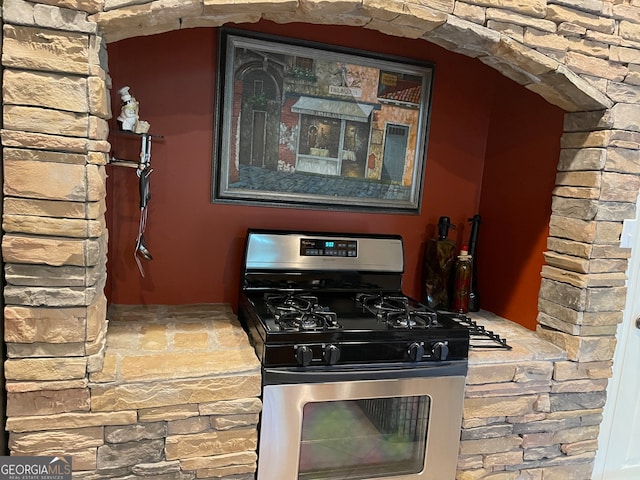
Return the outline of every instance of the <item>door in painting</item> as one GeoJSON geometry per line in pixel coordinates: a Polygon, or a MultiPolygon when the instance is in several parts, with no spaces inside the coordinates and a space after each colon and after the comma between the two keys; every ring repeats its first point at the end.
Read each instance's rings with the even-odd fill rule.
{"type": "Polygon", "coordinates": [[[607,390],[607,402],[604,409],[604,416],[598,441],[598,450],[594,467],[593,480],[640,480],[640,374],[640,325],[636,322],[640,322],[640,230],[637,226],[640,221],[640,202],[636,209],[637,220],[628,224],[635,227],[635,233],[630,235],[632,251],[627,273],[627,301],[622,322],[619,326],[617,335],[618,343],[614,357],[613,374],[607,390]]]}
{"type": "Polygon", "coordinates": [[[388,181],[401,184],[403,178],[409,130],[408,126],[393,124],[388,124],[386,129],[381,180],[388,181]]]}
{"type": "Polygon", "coordinates": [[[251,155],[251,165],[260,167],[264,167],[265,163],[266,128],[266,112],[259,110],[253,110],[252,132],[251,155]]]}

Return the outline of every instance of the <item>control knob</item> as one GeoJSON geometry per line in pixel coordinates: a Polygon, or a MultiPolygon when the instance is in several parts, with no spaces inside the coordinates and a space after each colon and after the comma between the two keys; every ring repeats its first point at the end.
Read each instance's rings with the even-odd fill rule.
{"type": "Polygon", "coordinates": [[[305,345],[301,345],[296,348],[295,356],[297,361],[299,365],[304,366],[308,366],[311,362],[313,357],[313,353],[310,347],[305,345]]]}
{"type": "Polygon", "coordinates": [[[410,345],[408,349],[408,353],[410,360],[416,362],[422,360],[425,352],[423,343],[415,342],[410,345]]]}
{"type": "Polygon", "coordinates": [[[446,360],[448,356],[449,352],[449,346],[444,342],[440,341],[433,344],[432,348],[432,352],[433,356],[436,360],[446,360]]]}
{"type": "Polygon", "coordinates": [[[333,365],[337,363],[340,357],[340,349],[336,345],[330,344],[324,347],[323,352],[323,358],[326,364],[333,365]]]}

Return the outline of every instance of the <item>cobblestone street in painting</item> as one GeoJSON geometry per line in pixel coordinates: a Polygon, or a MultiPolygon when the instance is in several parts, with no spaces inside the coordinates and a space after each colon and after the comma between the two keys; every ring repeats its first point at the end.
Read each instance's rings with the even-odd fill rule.
{"type": "Polygon", "coordinates": [[[302,173],[295,173],[277,172],[254,166],[240,165],[240,180],[229,185],[230,189],[242,189],[257,190],[284,193],[293,193],[348,197],[400,200],[410,200],[411,188],[372,180],[337,176],[302,173]]]}

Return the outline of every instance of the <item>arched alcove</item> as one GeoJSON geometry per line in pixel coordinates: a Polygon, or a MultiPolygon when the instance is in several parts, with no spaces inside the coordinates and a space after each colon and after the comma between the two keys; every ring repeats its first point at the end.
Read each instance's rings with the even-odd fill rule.
{"type": "Polygon", "coordinates": [[[593,85],[569,69],[557,60],[515,40],[506,34],[450,14],[446,9],[440,10],[437,1],[432,5],[397,7],[389,5],[368,6],[368,1],[362,5],[346,2],[326,9],[317,2],[285,2],[267,7],[246,7],[241,14],[234,5],[220,4],[203,8],[198,5],[171,5],[160,9],[154,2],[100,12],[92,16],[107,43],[137,36],[148,35],[185,28],[214,27],[236,23],[254,23],[261,19],[283,24],[297,22],[314,24],[345,25],[377,30],[393,36],[420,39],[436,44],[448,50],[478,59],[499,71],[504,75],[534,91],[551,103],[571,112],[603,110],[612,106],[613,102],[593,85]]]}
{"type": "MultiPolygon", "coordinates": [[[[4,120],[3,131],[4,187],[5,335],[9,357],[6,366],[9,413],[7,428],[15,438],[37,436],[42,425],[62,431],[88,425],[136,424],[137,410],[104,413],[105,400],[99,398],[112,366],[104,358],[107,329],[105,288],[107,259],[105,218],[106,170],[111,154],[108,123],[112,94],[106,54],[110,45],[124,40],[203,27],[215,28],[233,24],[253,25],[264,19],[281,25],[306,24],[348,27],[422,42],[478,60],[566,112],[564,124],[538,306],[539,334],[562,348],[566,358],[514,374],[515,381],[548,373],[542,393],[522,410],[537,418],[582,418],[580,407],[566,407],[563,387],[578,395],[583,382],[600,394],[607,382],[615,340],[615,327],[624,305],[627,250],[618,248],[623,219],[632,217],[638,189],[638,101],[625,95],[625,80],[637,85],[637,49],[628,28],[634,17],[629,5],[610,5],[610,12],[587,5],[569,7],[543,2],[499,5],[495,2],[427,2],[329,1],[217,2],[213,0],[130,2],[116,0],[56,3],[9,0],[3,3],[3,90],[4,120]],[[44,410],[37,407],[36,398],[54,398],[44,410]],[[54,326],[64,326],[65,335],[53,337],[54,326]],[[607,46],[604,54],[584,39],[607,46]]],[[[599,424],[600,396],[595,395],[590,414],[593,426],[599,424]]],[[[83,470],[97,469],[94,451],[81,459],[83,470]]],[[[589,469],[594,446],[590,443],[578,465],[589,469]]],[[[548,466],[529,463],[513,468],[539,472],[548,466]]],[[[236,238],[233,249],[241,248],[236,238]]]]}

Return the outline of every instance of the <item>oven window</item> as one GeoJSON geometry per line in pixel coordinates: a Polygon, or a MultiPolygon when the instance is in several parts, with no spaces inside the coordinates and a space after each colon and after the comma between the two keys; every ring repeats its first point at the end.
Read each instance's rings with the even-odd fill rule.
{"type": "Polygon", "coordinates": [[[426,396],[399,397],[308,403],[304,405],[298,479],[364,479],[422,472],[424,465],[430,406],[430,398],[426,396]]]}

